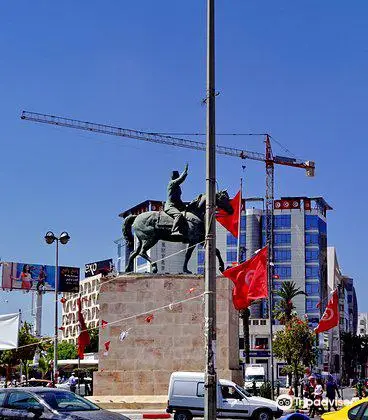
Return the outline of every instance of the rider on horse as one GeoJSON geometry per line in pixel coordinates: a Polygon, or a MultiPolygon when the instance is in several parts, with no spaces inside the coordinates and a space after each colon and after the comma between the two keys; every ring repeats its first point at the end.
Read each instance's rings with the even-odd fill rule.
{"type": "Polygon", "coordinates": [[[167,188],[167,199],[165,203],[164,211],[170,216],[174,218],[174,220],[171,232],[175,233],[178,229],[179,233],[183,233],[180,229],[184,227],[185,219],[182,213],[186,206],[181,199],[181,195],[182,193],[181,189],[180,184],[182,184],[186,178],[188,173],[188,164],[186,164],[184,171],[179,175],[179,171],[173,171],[172,176],[167,188]]]}

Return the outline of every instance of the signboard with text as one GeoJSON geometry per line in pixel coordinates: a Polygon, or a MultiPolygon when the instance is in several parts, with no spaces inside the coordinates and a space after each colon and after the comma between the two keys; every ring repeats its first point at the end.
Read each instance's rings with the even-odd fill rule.
{"type": "Polygon", "coordinates": [[[111,259],[107,259],[109,260],[104,260],[91,263],[85,264],[85,278],[86,278],[100,274],[105,275],[113,271],[113,260],[111,259]]]}
{"type": "Polygon", "coordinates": [[[65,293],[79,293],[80,270],[79,268],[75,267],[71,267],[59,266],[59,284],[58,291],[65,293]]]}

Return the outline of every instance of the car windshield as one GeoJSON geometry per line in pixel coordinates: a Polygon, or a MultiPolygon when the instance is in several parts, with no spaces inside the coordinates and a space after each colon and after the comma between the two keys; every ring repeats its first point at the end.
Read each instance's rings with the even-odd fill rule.
{"type": "Polygon", "coordinates": [[[52,391],[45,392],[39,391],[41,392],[36,392],[50,407],[56,410],[61,412],[78,411],[91,411],[100,410],[100,408],[89,401],[71,392],[67,391],[52,392],[52,391]]]}
{"type": "Polygon", "coordinates": [[[242,394],[247,397],[251,397],[252,395],[247,391],[243,388],[237,385],[236,384],[236,389],[242,394]]]}
{"type": "Polygon", "coordinates": [[[247,375],[245,378],[246,381],[262,381],[264,380],[264,376],[262,375],[247,375]]]}

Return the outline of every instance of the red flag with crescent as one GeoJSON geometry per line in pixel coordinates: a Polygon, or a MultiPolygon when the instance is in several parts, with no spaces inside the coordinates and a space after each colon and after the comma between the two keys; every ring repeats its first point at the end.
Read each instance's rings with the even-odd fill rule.
{"type": "Polygon", "coordinates": [[[229,268],[223,272],[224,276],[233,281],[235,286],[232,294],[234,307],[238,310],[246,309],[255,300],[267,297],[268,296],[267,273],[267,264],[268,250],[266,246],[250,259],[234,267],[229,268]]]}
{"type": "Polygon", "coordinates": [[[233,214],[228,214],[225,210],[221,209],[217,212],[216,216],[216,220],[230,232],[231,232],[233,236],[238,237],[238,233],[240,216],[241,192],[240,190],[232,200],[230,200],[230,204],[233,209],[233,214]]]}
{"type": "Polygon", "coordinates": [[[329,330],[335,327],[339,324],[339,307],[338,290],[336,289],[333,293],[330,299],[322,317],[318,325],[315,329],[315,333],[321,333],[329,330]]]}

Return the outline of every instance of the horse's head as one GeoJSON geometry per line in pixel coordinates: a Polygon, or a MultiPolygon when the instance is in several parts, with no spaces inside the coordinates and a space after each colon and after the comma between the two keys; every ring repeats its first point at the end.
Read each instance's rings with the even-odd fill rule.
{"type": "Polygon", "coordinates": [[[229,196],[227,191],[225,190],[221,190],[223,191],[218,191],[216,194],[216,206],[220,209],[224,210],[225,211],[230,215],[234,213],[234,210],[231,205],[229,196]]]}

